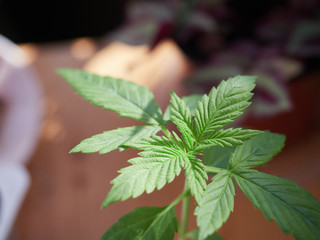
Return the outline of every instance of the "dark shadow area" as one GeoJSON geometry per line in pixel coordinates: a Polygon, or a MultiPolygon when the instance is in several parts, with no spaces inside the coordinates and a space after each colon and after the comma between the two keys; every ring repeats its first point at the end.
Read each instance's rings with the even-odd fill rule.
{"type": "Polygon", "coordinates": [[[124,6],[126,1],[122,0],[111,1],[103,0],[61,0],[51,1],[31,0],[27,1],[21,0],[0,0],[0,33],[13,41],[17,43],[32,42],[42,42],[62,40],[72,38],[87,36],[99,36],[107,33],[115,28],[122,22],[124,6]]]}

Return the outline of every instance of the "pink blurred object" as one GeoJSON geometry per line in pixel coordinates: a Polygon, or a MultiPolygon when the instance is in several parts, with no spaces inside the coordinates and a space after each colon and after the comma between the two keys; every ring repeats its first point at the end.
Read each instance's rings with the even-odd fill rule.
{"type": "Polygon", "coordinates": [[[22,50],[4,37],[0,35],[0,99],[4,104],[4,111],[5,115],[3,116],[2,125],[0,129],[0,162],[21,163],[27,161],[37,142],[42,118],[43,104],[42,90],[39,84],[38,77],[29,64],[22,50]]]}
{"type": "Polygon", "coordinates": [[[38,78],[26,56],[20,48],[4,37],[0,35],[0,100],[1,104],[0,115],[0,210],[0,240],[6,239],[10,232],[16,216],[30,184],[30,178],[24,164],[27,162],[35,148],[38,140],[41,124],[43,112],[43,97],[42,90],[39,84],[38,78]]]}

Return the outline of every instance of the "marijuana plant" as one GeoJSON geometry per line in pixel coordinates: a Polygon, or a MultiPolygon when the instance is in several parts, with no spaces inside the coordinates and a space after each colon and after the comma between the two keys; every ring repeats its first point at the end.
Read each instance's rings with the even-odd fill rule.
{"type": "Polygon", "coordinates": [[[129,160],[130,165],[120,170],[118,176],[111,181],[113,185],[102,205],[102,209],[115,202],[137,197],[144,193],[152,193],[155,189],[159,190],[172,181],[184,170],[186,184],[180,195],[168,205],[163,207],[140,207],[122,217],[102,236],[101,240],[166,240],[173,239],[177,232],[181,240],[191,238],[201,240],[222,239],[216,232],[228,218],[234,207],[235,183],[268,220],[274,220],[285,234],[292,234],[297,239],[320,240],[320,204],[309,192],[292,181],[257,171],[252,169],[265,164],[281,151],[286,138],[279,134],[263,131],[239,128],[226,128],[249,106],[255,84],[255,76],[237,76],[221,82],[217,88],[213,87],[208,95],[193,95],[180,98],[172,91],[170,104],[163,115],[152,94],[146,87],[120,79],[100,76],[76,69],[61,69],[57,72],[71,84],[77,93],[93,104],[118,113],[122,117],[128,117],[146,123],[146,125],[121,128],[101,133],[83,141],[70,151],[88,153],[97,152],[104,154],[117,149],[122,151],[129,147],[140,150],[139,156],[129,160]],[[199,229],[187,233],[187,224],[190,199],[192,195],[197,205],[195,212],[199,229]],[[183,217],[179,225],[175,212],[175,206],[182,200],[183,217]],[[166,126],[170,123],[174,123],[179,131],[172,131],[166,126]]]}

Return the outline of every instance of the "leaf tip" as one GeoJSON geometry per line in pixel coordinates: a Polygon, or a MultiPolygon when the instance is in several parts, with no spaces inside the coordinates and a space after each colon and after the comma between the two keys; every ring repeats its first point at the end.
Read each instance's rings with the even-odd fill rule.
{"type": "Polygon", "coordinates": [[[100,207],[100,210],[102,210],[108,206],[105,204],[103,203],[105,202],[103,202],[100,207]]]}
{"type": "MultiPolygon", "coordinates": [[[[121,198],[118,194],[118,192],[116,188],[115,190],[115,186],[113,186],[102,203],[100,209],[103,209],[116,202],[120,200],[121,198]]],[[[111,182],[112,185],[114,180],[114,178],[111,182]]],[[[123,198],[122,200],[124,200],[123,198]]]]}
{"type": "Polygon", "coordinates": [[[113,203],[109,201],[107,196],[104,201],[102,203],[100,207],[101,211],[102,210],[112,204],[113,203]]]}
{"type": "Polygon", "coordinates": [[[64,77],[68,71],[72,70],[71,69],[65,68],[59,68],[55,70],[56,73],[61,76],[64,77]]]}
{"type": "Polygon", "coordinates": [[[250,90],[250,91],[254,89],[256,85],[256,81],[258,77],[254,75],[239,75],[233,78],[233,79],[238,82],[241,86],[243,88],[250,90]]]}
{"type": "Polygon", "coordinates": [[[170,90],[170,95],[171,99],[176,98],[178,97],[176,93],[172,90],[170,90]]]}
{"type": "Polygon", "coordinates": [[[69,152],[69,154],[80,152],[77,148],[78,147],[76,147],[72,148],[69,152]]]}

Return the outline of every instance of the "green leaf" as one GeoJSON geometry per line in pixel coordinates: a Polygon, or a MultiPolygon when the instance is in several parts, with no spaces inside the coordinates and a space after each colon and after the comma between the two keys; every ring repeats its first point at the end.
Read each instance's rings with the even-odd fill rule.
{"type": "Polygon", "coordinates": [[[247,141],[242,145],[238,146],[235,151],[231,156],[229,163],[229,169],[232,169],[240,167],[249,168],[253,168],[265,164],[272,159],[272,157],[280,152],[284,145],[285,139],[284,135],[272,133],[266,130],[264,133],[254,137],[247,141]]]}
{"type": "Polygon", "coordinates": [[[248,129],[236,128],[231,128],[224,130],[224,129],[217,131],[207,136],[203,142],[203,144],[205,144],[211,146],[231,147],[234,145],[239,145],[243,144],[243,142],[257,135],[262,133],[261,131],[248,129]]]}
{"type": "Polygon", "coordinates": [[[221,228],[222,224],[227,220],[230,214],[234,207],[234,201],[235,189],[234,184],[230,175],[231,174],[228,170],[224,170],[212,178],[212,182],[208,185],[199,203],[199,206],[196,208],[195,213],[197,216],[197,224],[199,227],[199,240],[203,240],[205,239],[216,231],[221,228]]]}
{"type": "Polygon", "coordinates": [[[202,161],[195,156],[190,154],[188,154],[188,158],[185,163],[184,167],[185,171],[186,181],[191,193],[195,198],[197,202],[198,204],[207,186],[206,181],[208,178],[207,174],[204,169],[204,165],[203,165],[202,161]]]}
{"type": "Polygon", "coordinates": [[[159,240],[168,240],[173,239],[178,227],[177,219],[175,214],[174,207],[140,207],[142,208],[137,208],[133,211],[120,218],[102,237],[101,240],[148,240],[152,239],[159,240]]]}
{"type": "Polygon", "coordinates": [[[241,189],[250,200],[252,201],[255,208],[259,208],[263,214],[269,221],[273,219],[284,233],[288,235],[288,234],[292,233],[295,238],[303,240],[305,239],[312,240],[320,239],[320,205],[315,198],[306,190],[299,186],[294,182],[287,179],[279,178],[275,176],[263,173],[250,169],[237,168],[233,173],[234,178],[241,189]]]}
{"type": "Polygon", "coordinates": [[[167,139],[166,137],[153,136],[151,139],[144,139],[138,144],[134,146],[135,148],[146,150],[139,153],[140,157],[134,158],[128,161],[133,165],[120,170],[120,175],[111,181],[113,185],[102,205],[103,208],[117,201],[121,200],[123,201],[131,197],[135,198],[139,196],[144,192],[149,193],[153,192],[155,188],[160,189],[168,182],[169,183],[173,181],[175,177],[179,175],[181,171],[181,167],[184,166],[185,159],[187,159],[185,150],[180,147],[175,141],[167,139]]]}
{"type": "Polygon", "coordinates": [[[228,167],[229,160],[231,155],[235,150],[236,146],[232,147],[223,147],[215,146],[205,150],[203,154],[203,160],[205,165],[210,166],[227,169],[228,167]]]}
{"type": "Polygon", "coordinates": [[[205,95],[202,98],[197,107],[195,115],[195,120],[197,128],[198,136],[198,140],[201,141],[206,135],[211,133],[233,122],[233,120],[241,115],[243,110],[251,104],[247,101],[254,95],[250,91],[254,88],[255,84],[255,77],[249,76],[237,76],[233,78],[230,78],[226,81],[222,81],[217,88],[213,87],[209,94],[209,96],[205,95]]]}
{"type": "Polygon", "coordinates": [[[90,101],[94,105],[100,106],[104,108],[118,113],[123,117],[128,117],[140,121],[153,124],[162,124],[162,115],[160,107],[155,103],[154,96],[146,87],[127,81],[111,77],[95,75],[81,70],[73,69],[59,69],[58,72],[62,77],[66,79],[69,84],[72,85],[74,90],[85,99],[90,101]]]}
{"type": "MultiPolygon", "coordinates": [[[[195,115],[195,111],[197,107],[198,102],[201,100],[202,96],[203,95],[197,94],[191,94],[193,95],[184,96],[181,98],[184,102],[186,106],[190,111],[191,115],[193,116],[195,115]]],[[[170,113],[171,105],[169,105],[165,111],[163,119],[167,122],[170,121],[170,113]]]]}
{"type": "MultiPolygon", "coordinates": [[[[190,232],[185,236],[188,238],[193,238],[195,240],[199,240],[198,236],[199,234],[199,230],[197,229],[195,230],[194,230],[190,232]]],[[[205,240],[223,240],[223,239],[219,234],[215,233],[211,235],[204,239],[205,240]]]]}
{"type": "Polygon", "coordinates": [[[172,90],[171,92],[171,99],[170,104],[171,105],[170,112],[171,110],[170,118],[172,122],[176,124],[179,130],[182,134],[182,138],[186,143],[189,150],[191,150],[193,146],[194,140],[193,142],[193,138],[195,138],[195,127],[194,122],[192,118],[190,110],[189,110],[184,101],[179,98],[172,90]]]}
{"type": "Polygon", "coordinates": [[[133,144],[137,142],[143,138],[147,138],[157,133],[161,128],[156,125],[146,125],[144,126],[136,126],[121,128],[104,132],[100,134],[95,135],[89,138],[84,140],[70,151],[70,153],[80,152],[87,153],[99,152],[100,154],[104,154],[112,151],[120,147],[124,147],[133,144]]]}
{"type": "Polygon", "coordinates": [[[201,94],[194,94],[187,96],[183,96],[181,99],[185,102],[186,106],[190,109],[191,115],[194,116],[195,114],[195,112],[197,108],[198,103],[202,98],[203,95],[201,94]]]}

